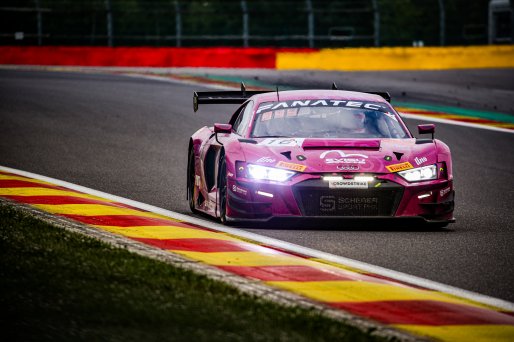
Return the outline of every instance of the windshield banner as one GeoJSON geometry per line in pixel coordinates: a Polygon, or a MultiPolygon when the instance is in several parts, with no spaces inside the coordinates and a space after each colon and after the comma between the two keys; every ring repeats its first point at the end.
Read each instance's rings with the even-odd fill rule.
{"type": "Polygon", "coordinates": [[[380,103],[374,102],[353,101],[347,100],[323,99],[315,99],[313,100],[297,100],[274,102],[269,102],[261,103],[256,113],[258,114],[263,111],[272,110],[292,108],[313,107],[338,107],[355,108],[359,108],[378,111],[386,112],[390,109],[385,105],[380,103]]]}

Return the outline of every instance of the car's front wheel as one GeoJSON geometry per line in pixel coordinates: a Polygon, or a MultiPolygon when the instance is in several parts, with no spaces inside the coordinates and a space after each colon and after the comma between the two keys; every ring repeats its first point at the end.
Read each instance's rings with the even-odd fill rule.
{"type": "Polygon", "coordinates": [[[189,152],[188,156],[187,179],[187,193],[190,210],[195,213],[197,212],[195,205],[195,160],[194,151],[192,148],[189,152]]]}

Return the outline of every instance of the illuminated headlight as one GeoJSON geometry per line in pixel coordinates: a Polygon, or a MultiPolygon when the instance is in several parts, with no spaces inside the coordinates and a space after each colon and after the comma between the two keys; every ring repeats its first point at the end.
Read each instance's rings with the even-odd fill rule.
{"type": "Polygon", "coordinates": [[[372,182],[374,179],[374,177],[365,175],[360,175],[362,176],[355,176],[354,179],[355,181],[372,182]]]}
{"type": "Polygon", "coordinates": [[[403,171],[397,173],[405,179],[410,182],[414,182],[430,180],[437,179],[437,169],[436,165],[427,166],[403,171]]]}
{"type": "Polygon", "coordinates": [[[256,179],[276,181],[282,182],[287,180],[291,178],[296,172],[280,169],[267,167],[259,165],[248,165],[247,168],[249,177],[256,179]]]}

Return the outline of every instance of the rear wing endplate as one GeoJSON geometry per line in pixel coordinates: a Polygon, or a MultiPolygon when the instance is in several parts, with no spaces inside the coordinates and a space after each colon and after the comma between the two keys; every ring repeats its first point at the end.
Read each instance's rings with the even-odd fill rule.
{"type": "Polygon", "coordinates": [[[193,99],[193,107],[195,112],[198,110],[199,104],[241,104],[245,102],[249,97],[259,94],[271,92],[267,90],[261,91],[247,91],[245,86],[243,82],[241,82],[241,91],[223,91],[201,92],[194,92],[193,99]]]}
{"type": "Polygon", "coordinates": [[[378,95],[385,99],[387,102],[391,102],[391,94],[390,96],[389,92],[366,92],[366,93],[378,95]]]}

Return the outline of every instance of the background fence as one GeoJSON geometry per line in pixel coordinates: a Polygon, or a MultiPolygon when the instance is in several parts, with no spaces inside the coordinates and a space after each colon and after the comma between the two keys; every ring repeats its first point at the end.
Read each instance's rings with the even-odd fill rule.
{"type": "MultiPolygon", "coordinates": [[[[488,44],[488,0],[294,0],[261,1],[257,0],[162,0],[158,1],[130,0],[2,0],[0,7],[0,45],[44,45],[117,46],[214,46],[335,47],[358,46],[467,45],[488,44]]],[[[506,35],[511,35],[509,26],[506,35]]]]}

